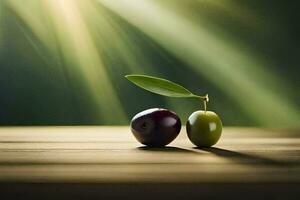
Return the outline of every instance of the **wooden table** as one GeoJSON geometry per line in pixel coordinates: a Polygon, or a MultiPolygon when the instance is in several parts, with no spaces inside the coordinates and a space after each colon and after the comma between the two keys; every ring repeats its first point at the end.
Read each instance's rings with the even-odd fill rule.
{"type": "Polygon", "coordinates": [[[75,126],[71,127],[0,127],[0,199],[24,199],[28,198],[45,199],[71,198],[76,199],[89,199],[99,197],[124,198],[155,199],[170,197],[174,199],[187,199],[187,197],[198,197],[203,199],[223,197],[238,197],[242,199],[300,199],[300,130],[277,130],[253,128],[225,128],[221,139],[215,147],[199,149],[194,147],[188,140],[183,127],[179,137],[166,148],[146,148],[137,143],[130,131],[129,127],[75,126]]]}

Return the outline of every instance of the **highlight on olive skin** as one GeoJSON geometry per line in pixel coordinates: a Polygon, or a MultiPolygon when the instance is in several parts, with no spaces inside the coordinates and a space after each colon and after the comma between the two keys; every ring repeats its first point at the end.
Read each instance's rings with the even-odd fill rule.
{"type": "Polygon", "coordinates": [[[139,113],[134,116],[131,122],[131,130],[136,139],[142,144],[146,145],[150,147],[162,147],[167,145],[173,141],[178,135],[181,129],[181,123],[180,119],[177,114],[171,111],[165,109],[159,108],[152,108],[139,113]]]}

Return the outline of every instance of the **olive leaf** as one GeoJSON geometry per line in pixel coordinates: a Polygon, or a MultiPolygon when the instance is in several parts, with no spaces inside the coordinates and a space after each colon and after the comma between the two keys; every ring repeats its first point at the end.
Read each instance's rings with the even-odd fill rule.
{"type": "Polygon", "coordinates": [[[136,85],[148,91],[158,94],[170,97],[183,97],[187,98],[189,97],[200,98],[206,101],[208,101],[208,95],[203,96],[199,96],[194,94],[182,86],[178,84],[165,79],[155,77],[151,76],[142,75],[138,75],[132,74],[134,75],[126,75],[125,77],[130,81],[136,85]]]}

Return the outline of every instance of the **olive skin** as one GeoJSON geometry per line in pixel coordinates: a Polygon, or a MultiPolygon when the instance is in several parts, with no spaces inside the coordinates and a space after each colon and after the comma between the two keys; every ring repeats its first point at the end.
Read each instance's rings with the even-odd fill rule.
{"type": "Polygon", "coordinates": [[[131,121],[131,130],[136,139],[141,143],[150,147],[162,147],[172,142],[178,135],[180,131],[181,127],[181,123],[180,119],[175,112],[160,108],[151,108],[153,109],[148,109],[139,113],[135,115],[131,121]]]}
{"type": "Polygon", "coordinates": [[[211,111],[194,111],[196,112],[192,113],[188,119],[186,126],[186,129],[188,137],[192,143],[198,147],[208,147],[212,146],[217,143],[220,137],[221,137],[222,129],[222,124],[221,120],[217,114],[211,111]]]}

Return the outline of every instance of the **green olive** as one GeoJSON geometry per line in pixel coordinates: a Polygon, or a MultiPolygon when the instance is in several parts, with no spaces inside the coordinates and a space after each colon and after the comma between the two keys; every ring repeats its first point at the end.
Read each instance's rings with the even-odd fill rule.
{"type": "Polygon", "coordinates": [[[221,120],[217,114],[211,111],[205,111],[199,110],[201,111],[196,111],[190,115],[187,122],[186,127],[188,137],[193,144],[199,147],[208,147],[212,146],[217,143],[221,135],[222,131],[222,124],[221,120]]]}

